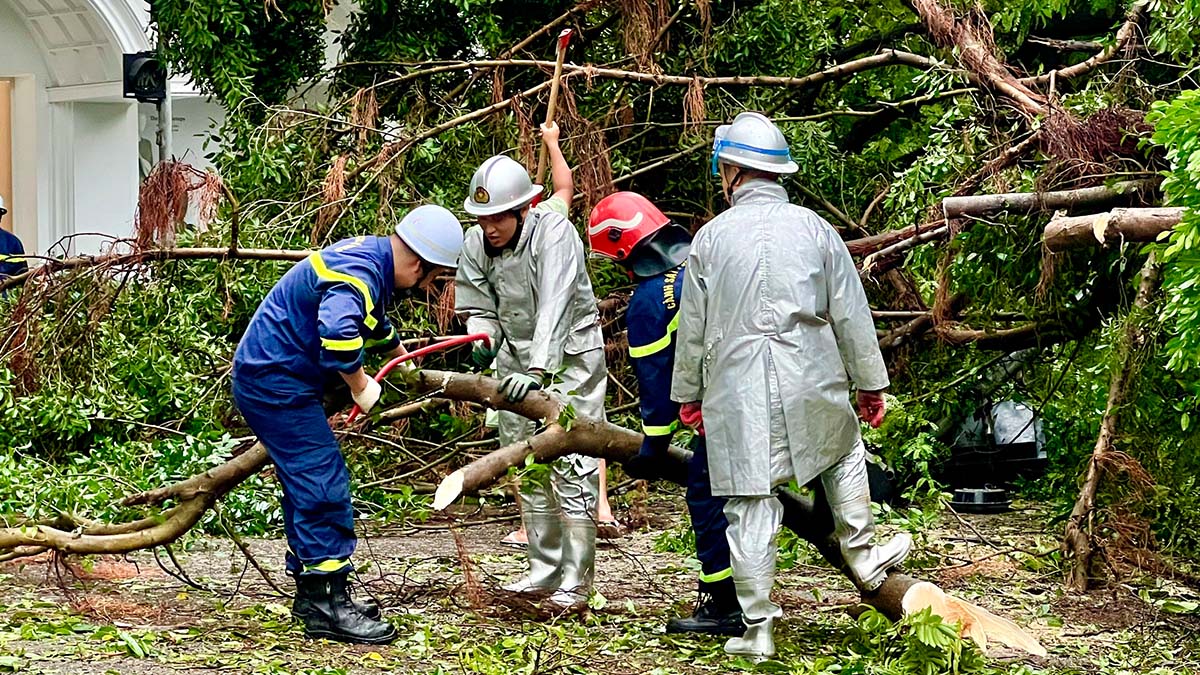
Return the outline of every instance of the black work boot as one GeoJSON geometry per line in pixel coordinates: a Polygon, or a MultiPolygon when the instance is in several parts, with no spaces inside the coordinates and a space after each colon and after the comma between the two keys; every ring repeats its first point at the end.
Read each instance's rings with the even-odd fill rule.
{"type": "MultiPolygon", "coordinates": [[[[359,601],[351,597],[351,602],[355,609],[367,617],[377,621],[382,619],[382,613],[379,605],[372,597],[359,601]]],[[[306,615],[312,611],[312,603],[298,593],[292,607],[292,616],[298,620],[303,620],[306,615]]],[[[298,589],[299,587],[299,575],[292,574],[298,589]]]]}
{"type": "Polygon", "coordinates": [[[355,606],[347,591],[347,574],[329,574],[325,575],[302,575],[297,578],[297,592],[294,607],[301,606],[300,612],[294,611],[303,624],[306,637],[330,639],[344,642],[366,644],[389,644],[397,638],[398,634],[395,628],[389,624],[366,616],[355,606]]]}
{"type": "Polygon", "coordinates": [[[740,636],[746,631],[732,578],[713,583],[700,582],[698,600],[692,616],[668,620],[666,628],[667,634],[688,633],[697,633],[727,636],[740,636]]]}

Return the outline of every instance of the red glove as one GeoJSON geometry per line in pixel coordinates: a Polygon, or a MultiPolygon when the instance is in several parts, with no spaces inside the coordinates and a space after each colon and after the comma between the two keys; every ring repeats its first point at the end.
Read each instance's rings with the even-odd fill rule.
{"type": "Polygon", "coordinates": [[[682,423],[686,426],[693,429],[702,436],[705,434],[702,415],[701,402],[697,401],[681,404],[679,417],[682,423]]]}
{"type": "Polygon", "coordinates": [[[873,428],[878,428],[882,422],[885,414],[885,403],[883,395],[881,391],[865,391],[859,390],[857,394],[858,409],[861,419],[873,428]]]}

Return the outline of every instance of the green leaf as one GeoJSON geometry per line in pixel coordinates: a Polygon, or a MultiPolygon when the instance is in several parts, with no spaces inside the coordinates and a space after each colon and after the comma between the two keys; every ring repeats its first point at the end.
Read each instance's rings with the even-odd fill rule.
{"type": "Polygon", "coordinates": [[[137,658],[143,658],[147,655],[143,646],[136,637],[124,631],[118,631],[118,637],[124,644],[128,652],[133,656],[137,658]]]}

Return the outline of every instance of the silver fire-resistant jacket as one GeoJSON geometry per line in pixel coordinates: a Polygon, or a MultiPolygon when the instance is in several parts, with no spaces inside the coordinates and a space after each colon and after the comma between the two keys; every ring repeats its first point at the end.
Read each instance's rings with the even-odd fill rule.
{"type": "MultiPolygon", "coordinates": [[[[486,332],[501,348],[497,358],[497,376],[537,369],[558,374],[563,384],[552,388],[563,393],[574,390],[577,395],[569,397],[580,415],[603,418],[605,365],[602,351],[603,341],[593,290],[586,270],[584,249],[581,238],[563,212],[566,204],[553,198],[528,212],[515,245],[492,257],[487,254],[483,232],[479,226],[471,227],[466,234],[455,281],[455,311],[466,320],[468,333],[486,332]]],[[[516,415],[501,415],[501,442],[512,442],[532,433],[532,424],[516,415]],[[529,428],[516,431],[514,425],[529,428]]]]}
{"type": "Polygon", "coordinates": [[[852,451],[860,439],[858,419],[849,397],[850,380],[861,390],[880,390],[890,384],[864,290],[847,248],[831,225],[806,208],[790,204],[785,189],[770,180],[749,180],[733,194],[733,206],[701,229],[692,244],[682,297],[671,398],[679,402],[702,401],[713,493],[722,496],[765,496],[771,493],[770,445],[772,428],[786,430],[795,478],[803,485],[852,451]],[[769,405],[770,391],[777,390],[783,407],[769,405]]]}

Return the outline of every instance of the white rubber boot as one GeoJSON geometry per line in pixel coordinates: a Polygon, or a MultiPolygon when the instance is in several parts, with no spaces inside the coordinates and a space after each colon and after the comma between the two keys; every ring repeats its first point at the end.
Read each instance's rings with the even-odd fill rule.
{"type": "Polygon", "coordinates": [[[564,609],[586,604],[592,587],[594,576],[597,528],[594,519],[566,518],[563,522],[562,553],[560,569],[561,573],[557,590],[548,599],[549,603],[564,609]]]}

